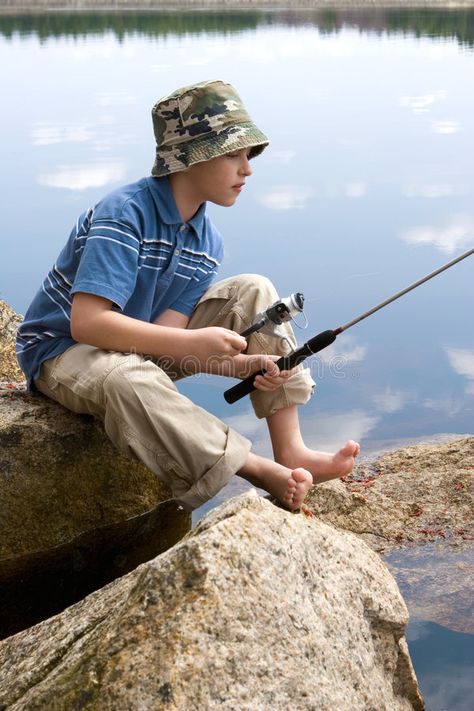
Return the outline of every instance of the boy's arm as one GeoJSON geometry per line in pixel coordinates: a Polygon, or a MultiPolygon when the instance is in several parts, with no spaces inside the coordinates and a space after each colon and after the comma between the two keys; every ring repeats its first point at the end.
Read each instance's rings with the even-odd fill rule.
{"type": "Polygon", "coordinates": [[[157,357],[165,356],[177,362],[191,354],[199,358],[202,372],[244,378],[256,371],[263,369],[266,373],[265,377],[260,376],[255,384],[259,390],[273,390],[283,384],[292,372],[280,373],[274,361],[279,357],[264,354],[248,356],[240,352],[248,346],[246,340],[233,331],[218,327],[209,327],[198,329],[185,329],[190,318],[169,308],[153,323],[141,321],[112,310],[113,302],[98,296],[78,291],[73,297],[71,316],[71,333],[74,340],[106,350],[141,353],[157,357]]]}
{"type": "MultiPolygon", "coordinates": [[[[212,374],[231,377],[246,378],[253,373],[262,370],[266,371],[266,377],[257,379],[256,388],[262,390],[273,390],[286,382],[293,371],[280,372],[275,363],[281,356],[263,354],[249,355],[241,353],[229,358],[211,359],[202,371],[212,374]]],[[[168,309],[156,319],[154,323],[175,328],[186,328],[190,319],[185,315],[173,309],[168,309]]]]}
{"type": "Polygon", "coordinates": [[[188,330],[183,326],[176,326],[177,323],[187,324],[187,317],[169,310],[163,314],[158,323],[150,323],[133,318],[112,310],[113,301],[91,294],[77,291],[73,297],[71,316],[71,335],[74,340],[103,349],[127,353],[136,352],[158,357],[167,356],[177,361],[191,354],[197,357],[205,368],[205,364],[214,356],[233,356],[245,349],[247,344],[244,338],[229,329],[216,327],[188,330]]]}

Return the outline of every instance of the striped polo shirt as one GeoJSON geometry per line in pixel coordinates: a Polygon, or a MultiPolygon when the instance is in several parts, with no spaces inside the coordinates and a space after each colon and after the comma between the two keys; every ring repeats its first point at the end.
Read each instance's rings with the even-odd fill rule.
{"type": "Polygon", "coordinates": [[[198,301],[214,279],[223,256],[222,238],[205,213],[205,203],[187,223],[183,223],[176,205],[168,177],[147,177],[116,190],[80,216],[66,244],[33,300],[18,331],[17,342],[17,356],[31,389],[33,379],[38,377],[42,362],[63,352],[75,343],[71,336],[70,323],[72,295],[77,292],[85,292],[112,300],[114,309],[128,316],[152,323],[165,309],[172,309],[189,316],[198,301]]]}

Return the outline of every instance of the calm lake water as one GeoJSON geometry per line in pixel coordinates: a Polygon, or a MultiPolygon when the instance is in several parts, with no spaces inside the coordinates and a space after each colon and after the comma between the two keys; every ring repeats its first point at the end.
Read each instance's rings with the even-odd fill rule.
{"type": "MultiPolygon", "coordinates": [[[[305,294],[309,329],[297,332],[300,343],[324,329],[337,327],[474,245],[474,91],[474,11],[269,12],[101,14],[0,17],[2,167],[0,185],[3,198],[0,273],[0,296],[22,313],[62,246],[78,214],[112,188],[148,174],[155,154],[149,109],[157,99],[179,86],[210,78],[223,78],[235,84],[256,122],[272,140],[269,149],[253,163],[254,173],[234,209],[208,208],[226,238],[226,256],[221,277],[241,272],[261,272],[273,279],[282,296],[299,290],[305,294]]],[[[339,337],[335,344],[309,363],[317,384],[317,394],[302,411],[302,428],[307,442],[324,450],[336,447],[350,437],[359,440],[365,453],[447,433],[472,433],[474,399],[473,258],[466,260],[339,337]]],[[[473,637],[428,625],[422,639],[442,638],[443,654],[432,664],[432,642],[409,641],[429,711],[466,711],[473,708],[472,659],[473,637]],[[463,693],[453,693],[452,665],[460,671],[463,693]]],[[[271,454],[263,423],[254,420],[247,398],[230,407],[221,396],[229,381],[201,376],[181,385],[182,390],[253,440],[256,453],[271,454]]],[[[240,490],[234,485],[223,496],[240,490]]]]}

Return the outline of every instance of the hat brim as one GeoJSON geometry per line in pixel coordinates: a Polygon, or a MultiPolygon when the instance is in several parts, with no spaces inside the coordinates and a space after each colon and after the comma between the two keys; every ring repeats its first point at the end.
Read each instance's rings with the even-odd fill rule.
{"type": "Polygon", "coordinates": [[[180,145],[157,148],[155,161],[151,173],[155,177],[160,177],[185,170],[195,164],[213,159],[241,149],[250,148],[249,158],[251,159],[259,155],[269,144],[268,138],[257,128],[252,121],[230,125],[219,132],[212,131],[180,145]]]}

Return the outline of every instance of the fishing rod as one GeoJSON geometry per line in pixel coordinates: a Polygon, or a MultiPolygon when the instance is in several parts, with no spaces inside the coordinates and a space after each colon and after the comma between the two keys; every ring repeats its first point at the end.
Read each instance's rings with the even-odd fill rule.
{"type": "MultiPolygon", "coordinates": [[[[280,371],[289,370],[303,362],[307,357],[317,353],[330,345],[336,340],[337,336],[422,284],[436,276],[474,253],[473,248],[415,282],[342,326],[321,332],[309,340],[301,347],[289,354],[280,358],[276,363],[280,371]]],[[[255,389],[254,382],[256,376],[265,374],[265,370],[259,370],[224,392],[224,399],[231,404],[247,395],[255,389]]]]}

